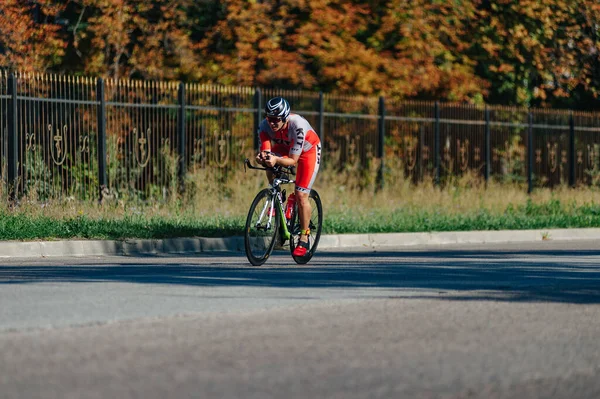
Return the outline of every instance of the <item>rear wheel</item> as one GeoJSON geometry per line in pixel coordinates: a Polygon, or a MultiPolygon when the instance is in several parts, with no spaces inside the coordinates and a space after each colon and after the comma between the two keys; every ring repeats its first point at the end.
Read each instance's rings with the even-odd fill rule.
{"type": "Polygon", "coordinates": [[[299,264],[306,264],[313,256],[317,248],[319,242],[322,229],[323,215],[322,203],[318,194],[315,190],[311,190],[309,197],[309,203],[311,207],[311,212],[309,224],[310,233],[309,240],[309,248],[305,256],[299,257],[293,255],[294,250],[298,244],[301,228],[296,205],[292,218],[291,224],[292,228],[290,242],[290,248],[294,261],[299,264]]]}
{"type": "Polygon", "coordinates": [[[279,222],[279,217],[276,210],[272,210],[275,206],[272,196],[269,189],[264,189],[257,194],[250,207],[246,222],[244,235],[246,256],[252,265],[257,266],[264,264],[272,252],[278,236],[279,222]]]}

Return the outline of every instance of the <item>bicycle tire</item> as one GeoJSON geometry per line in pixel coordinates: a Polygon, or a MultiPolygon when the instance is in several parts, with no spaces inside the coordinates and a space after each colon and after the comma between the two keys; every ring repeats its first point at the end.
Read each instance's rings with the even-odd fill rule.
{"type": "Polygon", "coordinates": [[[301,229],[297,209],[297,204],[292,216],[292,235],[290,239],[290,251],[294,260],[298,264],[305,264],[309,262],[313,256],[317,248],[319,242],[322,229],[323,217],[323,209],[319,194],[314,190],[310,190],[309,199],[311,206],[311,216],[309,224],[309,228],[311,231],[309,238],[310,247],[305,256],[299,257],[293,255],[293,254],[298,242],[301,229]]]}
{"type": "Polygon", "coordinates": [[[246,221],[244,239],[246,255],[250,263],[255,266],[260,266],[265,263],[272,252],[278,236],[280,217],[276,212],[270,219],[270,224],[268,223],[269,219],[268,215],[270,207],[270,203],[273,199],[270,190],[265,188],[258,193],[250,206],[246,221]]]}

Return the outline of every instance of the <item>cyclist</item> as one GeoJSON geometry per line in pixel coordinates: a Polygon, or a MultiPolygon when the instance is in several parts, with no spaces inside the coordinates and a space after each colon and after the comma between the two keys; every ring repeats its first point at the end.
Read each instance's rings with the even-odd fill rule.
{"type": "MultiPolygon", "coordinates": [[[[260,151],[256,158],[256,162],[266,167],[272,167],[279,165],[288,167],[296,165],[295,199],[298,206],[301,234],[298,245],[294,250],[293,256],[303,257],[309,249],[309,223],[312,210],[308,198],[320,166],[321,146],[319,137],[308,121],[298,114],[292,114],[289,102],[281,97],[273,97],[265,105],[266,118],[260,123],[258,131],[260,142],[260,151]]],[[[271,183],[273,179],[272,171],[267,171],[267,177],[271,183]]]]}

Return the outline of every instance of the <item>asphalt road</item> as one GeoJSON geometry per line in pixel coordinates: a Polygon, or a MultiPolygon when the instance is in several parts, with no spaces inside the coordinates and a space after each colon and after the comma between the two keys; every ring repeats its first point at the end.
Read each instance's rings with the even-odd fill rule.
{"type": "Polygon", "coordinates": [[[3,259],[0,268],[0,398],[506,398],[600,398],[600,244],[595,241],[562,242],[416,248],[375,252],[323,250],[306,266],[296,266],[285,251],[275,254],[263,268],[250,267],[243,254],[222,253],[188,257],[128,257],[3,259]]]}

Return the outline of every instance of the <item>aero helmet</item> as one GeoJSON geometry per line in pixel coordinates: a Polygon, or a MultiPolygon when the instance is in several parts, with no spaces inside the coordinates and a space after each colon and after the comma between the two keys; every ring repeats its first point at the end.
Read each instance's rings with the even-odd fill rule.
{"type": "Polygon", "coordinates": [[[290,105],[287,100],[281,97],[274,97],[268,101],[265,105],[265,113],[267,117],[277,117],[281,118],[284,123],[288,119],[290,112],[290,105]]]}

